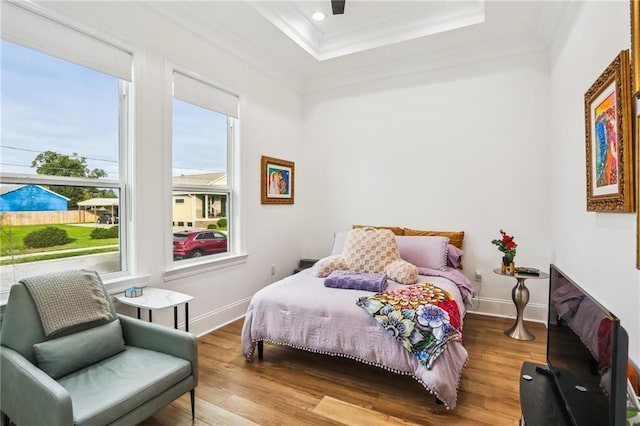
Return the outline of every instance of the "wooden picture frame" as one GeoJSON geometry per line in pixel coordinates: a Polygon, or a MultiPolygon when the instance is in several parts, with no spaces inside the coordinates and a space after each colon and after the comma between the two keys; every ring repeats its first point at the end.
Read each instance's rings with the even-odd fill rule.
{"type": "Polygon", "coordinates": [[[597,79],[585,94],[586,174],[587,210],[597,212],[634,212],[634,172],[632,142],[631,95],[628,50],[623,50],[597,79]]]}
{"type": "Polygon", "coordinates": [[[261,204],[294,204],[294,199],[295,166],[294,162],[266,156],[261,156],[261,204]]]}
{"type": "Polygon", "coordinates": [[[630,14],[631,20],[630,24],[631,32],[631,69],[632,91],[633,97],[640,97],[640,0],[630,0],[630,14]]]}

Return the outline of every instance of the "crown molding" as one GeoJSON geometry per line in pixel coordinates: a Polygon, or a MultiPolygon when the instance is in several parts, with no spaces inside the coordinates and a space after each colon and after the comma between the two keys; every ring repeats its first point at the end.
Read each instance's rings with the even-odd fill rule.
{"type": "Polygon", "coordinates": [[[484,43],[481,49],[476,46],[453,49],[417,58],[413,56],[408,56],[394,61],[383,66],[352,68],[347,71],[328,74],[307,81],[302,90],[302,95],[310,95],[322,92],[357,87],[378,82],[408,77],[476,64],[497,62],[507,58],[531,55],[543,55],[546,59],[548,55],[548,47],[537,38],[522,36],[523,37],[498,39],[491,42],[484,43]]]}
{"type": "Polygon", "coordinates": [[[557,33],[564,16],[567,10],[568,5],[568,1],[556,1],[552,2],[543,2],[537,28],[537,34],[543,38],[547,47],[550,47],[557,33]]]}
{"type": "Polygon", "coordinates": [[[485,22],[484,0],[472,0],[465,2],[433,2],[413,3],[411,8],[405,10],[399,9],[394,13],[348,26],[333,30],[326,26],[324,31],[321,23],[314,23],[305,11],[291,2],[270,2],[252,1],[246,2],[318,61],[323,61],[384,46],[428,36],[485,22]]]}
{"type": "Polygon", "coordinates": [[[303,78],[289,68],[280,63],[273,60],[261,50],[254,47],[228,31],[207,21],[205,16],[201,16],[189,7],[171,7],[176,5],[172,2],[144,2],[145,5],[184,30],[193,34],[206,43],[210,44],[224,51],[237,60],[248,65],[259,73],[265,75],[300,94],[304,83],[303,78]]]}

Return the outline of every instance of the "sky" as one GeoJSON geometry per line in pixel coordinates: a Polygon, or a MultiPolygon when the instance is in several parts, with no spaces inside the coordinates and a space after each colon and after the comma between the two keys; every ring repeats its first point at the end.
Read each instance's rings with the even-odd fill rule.
{"type": "MultiPolygon", "coordinates": [[[[75,153],[85,158],[89,169],[99,168],[107,172],[109,179],[118,179],[118,79],[114,77],[2,40],[0,46],[1,97],[0,170],[6,173],[36,174],[31,164],[38,153],[49,150],[68,155],[75,153]]],[[[174,111],[173,134],[173,175],[226,171],[226,116],[175,99],[173,105],[174,111]]]]}

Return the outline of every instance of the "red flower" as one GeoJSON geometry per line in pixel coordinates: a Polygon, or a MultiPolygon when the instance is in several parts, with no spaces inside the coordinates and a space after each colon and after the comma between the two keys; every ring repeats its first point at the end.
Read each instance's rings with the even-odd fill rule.
{"type": "Polygon", "coordinates": [[[512,259],[515,257],[517,245],[514,240],[514,237],[507,234],[502,230],[499,231],[503,239],[499,239],[491,240],[492,244],[496,245],[501,252],[503,252],[505,257],[512,259]]]}

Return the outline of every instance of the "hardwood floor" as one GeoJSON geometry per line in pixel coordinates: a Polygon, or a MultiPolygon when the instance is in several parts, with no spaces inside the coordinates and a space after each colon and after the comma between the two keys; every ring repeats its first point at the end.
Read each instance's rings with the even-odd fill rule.
{"type": "MultiPolygon", "coordinates": [[[[415,380],[344,358],[321,355],[265,342],[264,360],[247,363],[240,352],[240,336],[243,320],[239,320],[200,338],[200,373],[196,396],[196,425],[517,425],[520,417],[519,394],[519,375],[521,363],[526,360],[545,363],[546,332],[543,324],[527,323],[527,327],[537,338],[532,341],[516,341],[504,335],[503,330],[512,325],[513,320],[468,314],[465,319],[465,346],[469,353],[469,362],[463,373],[459,388],[457,408],[448,411],[415,380]]],[[[146,426],[165,425],[191,425],[189,398],[188,394],[158,412],[141,424],[146,426]]]]}

